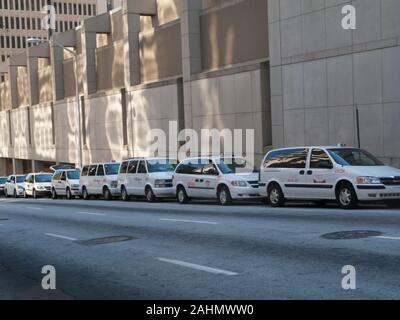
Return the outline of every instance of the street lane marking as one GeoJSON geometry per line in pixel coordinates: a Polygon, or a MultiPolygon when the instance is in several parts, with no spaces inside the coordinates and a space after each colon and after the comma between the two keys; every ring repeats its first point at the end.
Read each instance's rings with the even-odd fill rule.
{"type": "Polygon", "coordinates": [[[65,236],[55,234],[49,233],[44,234],[47,236],[63,239],[66,240],[74,241],[77,241],[77,239],[65,236]]]}
{"type": "Polygon", "coordinates": [[[400,237],[394,237],[380,236],[376,236],[378,237],[374,237],[379,239],[394,240],[400,240],[400,237]]]}
{"type": "Polygon", "coordinates": [[[26,209],[31,210],[43,210],[43,208],[35,207],[25,207],[26,209]]]}
{"type": "Polygon", "coordinates": [[[225,270],[213,268],[196,264],[191,263],[177,260],[174,260],[162,258],[157,258],[159,261],[168,263],[181,266],[184,267],[207,272],[214,274],[220,274],[230,276],[235,276],[239,274],[237,273],[225,270]]]}
{"type": "Polygon", "coordinates": [[[216,225],[219,223],[215,222],[203,221],[187,220],[173,219],[160,219],[161,221],[174,222],[188,223],[205,224],[216,225]]]}
{"type": "Polygon", "coordinates": [[[92,215],[93,216],[106,216],[106,214],[102,213],[85,212],[76,212],[76,214],[92,215]]]}

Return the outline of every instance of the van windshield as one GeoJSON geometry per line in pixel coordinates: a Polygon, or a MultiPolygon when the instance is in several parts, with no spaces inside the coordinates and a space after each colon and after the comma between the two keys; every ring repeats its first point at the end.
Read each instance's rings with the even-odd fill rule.
{"type": "Polygon", "coordinates": [[[17,176],[16,179],[17,179],[17,183],[23,183],[24,182],[26,177],[24,176],[17,176]]]}
{"type": "Polygon", "coordinates": [[[80,172],[78,171],[68,171],[67,174],[68,179],[71,180],[79,180],[80,178],[80,172]]]}
{"type": "Polygon", "coordinates": [[[35,179],[36,183],[46,183],[51,182],[52,176],[53,175],[48,174],[46,175],[36,175],[35,179]]]}
{"type": "Polygon", "coordinates": [[[158,159],[156,160],[148,160],[147,163],[148,171],[149,173],[164,172],[170,172],[175,171],[176,165],[177,167],[176,161],[171,160],[167,159],[158,159]]]}
{"type": "Polygon", "coordinates": [[[367,151],[361,149],[349,148],[341,148],[339,149],[329,149],[328,151],[337,164],[344,166],[384,166],[384,164],[379,160],[367,151]]]}
{"type": "Polygon", "coordinates": [[[258,172],[254,165],[245,159],[243,158],[221,158],[217,163],[218,167],[223,174],[241,173],[251,173],[258,172]]]}
{"type": "Polygon", "coordinates": [[[117,175],[119,171],[120,164],[119,163],[115,163],[113,164],[106,164],[104,165],[105,169],[106,175],[117,175]]]}

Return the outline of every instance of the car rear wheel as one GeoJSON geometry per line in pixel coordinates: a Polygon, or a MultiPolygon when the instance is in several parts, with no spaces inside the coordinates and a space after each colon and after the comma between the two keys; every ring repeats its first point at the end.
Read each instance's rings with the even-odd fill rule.
{"type": "Polygon", "coordinates": [[[268,189],[268,200],[271,206],[274,207],[280,207],[284,206],[285,202],[285,198],[283,192],[281,188],[278,184],[274,183],[275,184],[270,185],[268,189]]]}
{"type": "Polygon", "coordinates": [[[358,203],[358,199],[355,191],[353,187],[350,183],[342,183],[337,189],[336,194],[336,198],[339,205],[342,209],[353,209],[357,207],[358,203]]]}
{"type": "Polygon", "coordinates": [[[145,194],[146,196],[146,200],[151,203],[155,202],[157,199],[151,187],[147,187],[146,190],[145,194]]]}
{"type": "Polygon", "coordinates": [[[219,189],[218,193],[218,197],[219,203],[223,206],[228,206],[232,205],[232,201],[233,202],[229,188],[225,186],[223,186],[219,189]]]}
{"type": "Polygon", "coordinates": [[[177,191],[177,198],[179,203],[182,204],[187,204],[190,200],[188,196],[184,187],[182,186],[180,186],[177,191]]]}
{"type": "Polygon", "coordinates": [[[34,189],[32,194],[34,199],[37,199],[38,197],[36,190],[35,191],[34,189]]]}
{"type": "Polygon", "coordinates": [[[53,187],[52,191],[51,196],[53,200],[56,200],[58,197],[55,189],[53,187]]]}
{"type": "Polygon", "coordinates": [[[82,192],[83,196],[83,199],[86,200],[90,200],[90,197],[86,188],[87,187],[84,187],[82,192]]]}
{"type": "Polygon", "coordinates": [[[126,189],[125,186],[122,186],[121,191],[121,197],[122,201],[126,201],[126,202],[130,200],[130,198],[126,189]]]}

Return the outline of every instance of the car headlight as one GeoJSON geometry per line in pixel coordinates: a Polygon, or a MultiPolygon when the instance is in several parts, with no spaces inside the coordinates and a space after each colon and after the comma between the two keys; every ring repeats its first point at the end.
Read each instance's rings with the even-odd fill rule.
{"type": "Polygon", "coordinates": [[[169,183],[168,182],[167,180],[158,179],[160,180],[155,180],[155,188],[162,188],[167,187],[165,186],[169,183]]]}
{"type": "Polygon", "coordinates": [[[111,185],[112,188],[117,188],[118,186],[118,181],[112,181],[110,185],[111,185]]]}
{"type": "Polygon", "coordinates": [[[379,178],[373,177],[357,177],[356,182],[357,180],[357,184],[382,184],[381,180],[379,178]]]}
{"type": "Polygon", "coordinates": [[[246,187],[248,186],[247,183],[248,182],[242,181],[232,181],[231,184],[232,186],[237,187],[246,187]]]}

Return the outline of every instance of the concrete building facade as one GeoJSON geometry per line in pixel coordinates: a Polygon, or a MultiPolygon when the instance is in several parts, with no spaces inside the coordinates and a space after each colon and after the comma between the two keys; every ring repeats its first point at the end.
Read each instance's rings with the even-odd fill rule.
{"type": "Polygon", "coordinates": [[[282,0],[269,0],[269,30],[271,81],[271,99],[273,140],[275,146],[289,146],[309,144],[325,145],[339,142],[361,147],[370,151],[387,163],[400,168],[400,1],[394,0],[304,0],[300,1],[282,0]],[[353,5],[356,11],[356,30],[344,30],[341,22],[343,18],[342,10],[345,5],[353,5]]]}
{"type": "MultiPolygon", "coordinates": [[[[161,129],[169,133],[170,121],[176,121],[178,129],[255,129],[254,149],[257,162],[268,148],[285,146],[345,143],[354,146],[358,145],[374,153],[387,163],[400,167],[400,100],[398,87],[400,83],[400,2],[396,0],[196,0],[124,0],[121,7],[84,21],[81,27],[53,36],[53,46],[45,43],[10,58],[7,63],[7,76],[0,85],[0,174],[40,170],[50,163],[78,163],[76,81],[79,89],[83,153],[84,163],[148,155],[151,151],[145,138],[150,129],[161,129]],[[356,8],[357,30],[342,29],[342,7],[349,4],[356,8]],[[54,43],[61,44],[77,52],[79,71],[75,80],[73,56],[59,48],[54,43]]],[[[178,148],[178,142],[173,139],[167,148],[178,148]]]]}

